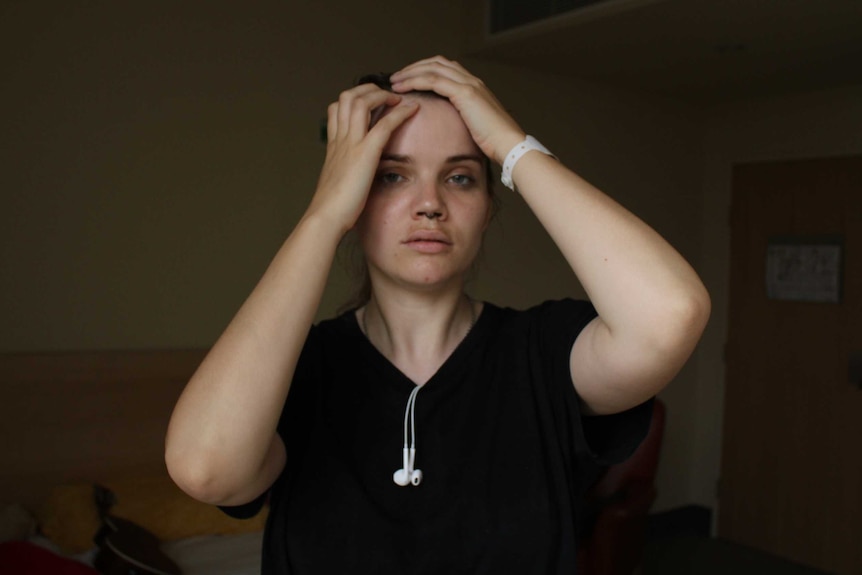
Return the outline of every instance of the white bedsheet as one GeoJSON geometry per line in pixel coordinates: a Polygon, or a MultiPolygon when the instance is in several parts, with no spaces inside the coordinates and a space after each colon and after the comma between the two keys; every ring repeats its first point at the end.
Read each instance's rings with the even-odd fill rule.
{"type": "Polygon", "coordinates": [[[161,549],[177,563],[182,570],[183,575],[259,575],[261,567],[262,532],[245,534],[221,536],[201,536],[163,544],[161,549]]]}

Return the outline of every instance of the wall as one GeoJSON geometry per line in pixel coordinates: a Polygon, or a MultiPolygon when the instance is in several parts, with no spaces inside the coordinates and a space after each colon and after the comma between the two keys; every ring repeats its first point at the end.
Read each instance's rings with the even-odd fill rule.
{"type": "Polygon", "coordinates": [[[713,298],[713,315],[696,358],[698,388],[694,408],[697,425],[691,429],[698,454],[693,462],[690,489],[692,502],[714,506],[720,463],[724,378],[723,347],[727,332],[729,253],[729,215],[732,167],[736,163],[862,154],[862,86],[850,86],[845,88],[726,104],[710,111],[704,140],[703,197],[703,254],[701,266],[702,276],[713,298]]]}
{"type": "Polygon", "coordinates": [[[0,350],[133,348],[208,346],[229,320],[307,204],[325,151],[318,134],[329,103],[361,73],[395,68],[431,52],[453,53],[458,44],[454,2],[437,2],[433,11],[416,3],[368,2],[250,2],[240,8],[231,2],[133,3],[3,3],[1,8],[4,129],[0,131],[3,207],[0,211],[0,315],[3,319],[0,350]]]}
{"type": "MultiPolygon", "coordinates": [[[[0,351],[70,349],[207,347],[218,336],[302,212],[313,190],[324,149],[317,136],[327,104],[360,72],[394,69],[423,55],[459,53],[459,5],[455,1],[435,3],[433,11],[417,3],[259,2],[228,10],[227,3],[207,3],[205,11],[186,3],[163,9],[152,3],[130,5],[54,3],[53,7],[6,3],[0,10],[3,25],[4,109],[12,112],[10,129],[1,132],[3,209],[0,213],[0,317],[4,317],[0,351]]],[[[679,104],[468,58],[463,61],[489,84],[521,123],[565,162],[649,222],[697,267],[701,267],[701,115],[679,104]]],[[[481,271],[472,288],[474,295],[519,308],[547,298],[584,294],[560,254],[519,197],[500,187],[504,210],[490,230],[481,271]]],[[[669,422],[659,482],[658,509],[689,503],[701,446],[690,440],[697,427],[697,365],[692,361],[663,396],[669,405],[669,422]]],[[[349,291],[349,280],[335,268],[319,316],[329,316],[349,291]]]]}

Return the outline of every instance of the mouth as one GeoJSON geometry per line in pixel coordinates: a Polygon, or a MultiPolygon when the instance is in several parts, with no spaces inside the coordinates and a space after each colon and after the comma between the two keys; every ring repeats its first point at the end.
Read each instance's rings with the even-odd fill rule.
{"type": "Polygon", "coordinates": [[[447,235],[442,232],[434,230],[423,230],[412,233],[403,243],[413,244],[414,243],[437,243],[445,245],[450,245],[452,244],[447,235]]]}
{"type": "Polygon", "coordinates": [[[438,253],[449,248],[452,244],[451,240],[443,232],[432,230],[422,230],[413,233],[402,243],[418,251],[425,253],[438,253]]]}

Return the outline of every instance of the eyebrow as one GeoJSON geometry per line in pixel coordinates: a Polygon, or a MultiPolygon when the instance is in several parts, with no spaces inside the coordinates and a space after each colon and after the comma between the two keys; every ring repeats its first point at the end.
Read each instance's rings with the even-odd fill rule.
{"type": "MultiPolygon", "coordinates": [[[[456,163],[466,161],[472,161],[482,165],[484,160],[481,156],[474,154],[461,154],[448,157],[446,160],[446,164],[456,163]]],[[[380,162],[389,161],[408,164],[413,162],[413,158],[409,155],[391,154],[385,153],[381,155],[380,162]]]]}

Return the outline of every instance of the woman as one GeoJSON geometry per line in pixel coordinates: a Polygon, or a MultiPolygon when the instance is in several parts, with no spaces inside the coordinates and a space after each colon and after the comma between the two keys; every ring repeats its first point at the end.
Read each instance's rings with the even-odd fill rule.
{"type": "Polygon", "coordinates": [[[327,154],[316,191],[307,210],[244,305],[189,382],[174,411],[167,438],[166,459],[173,479],[190,495],[240,516],[257,512],[267,496],[272,504],[262,557],[264,573],[397,572],[425,573],[460,572],[573,573],[577,502],[596,465],[623,459],[645,435],[651,398],[677,373],[692,351],[707,321],[710,300],[696,274],[674,249],[643,222],[574,174],[528,137],[483,84],[455,62],[437,56],[411,64],[391,76],[390,90],[366,83],[346,91],[329,107],[327,154]],[[592,300],[549,302],[522,312],[472,300],[464,292],[464,281],[475,259],[493,208],[486,166],[489,158],[498,163],[555,241],[592,300]],[[362,307],[311,327],[339,241],[354,228],[367,261],[370,295],[362,307]]]}

